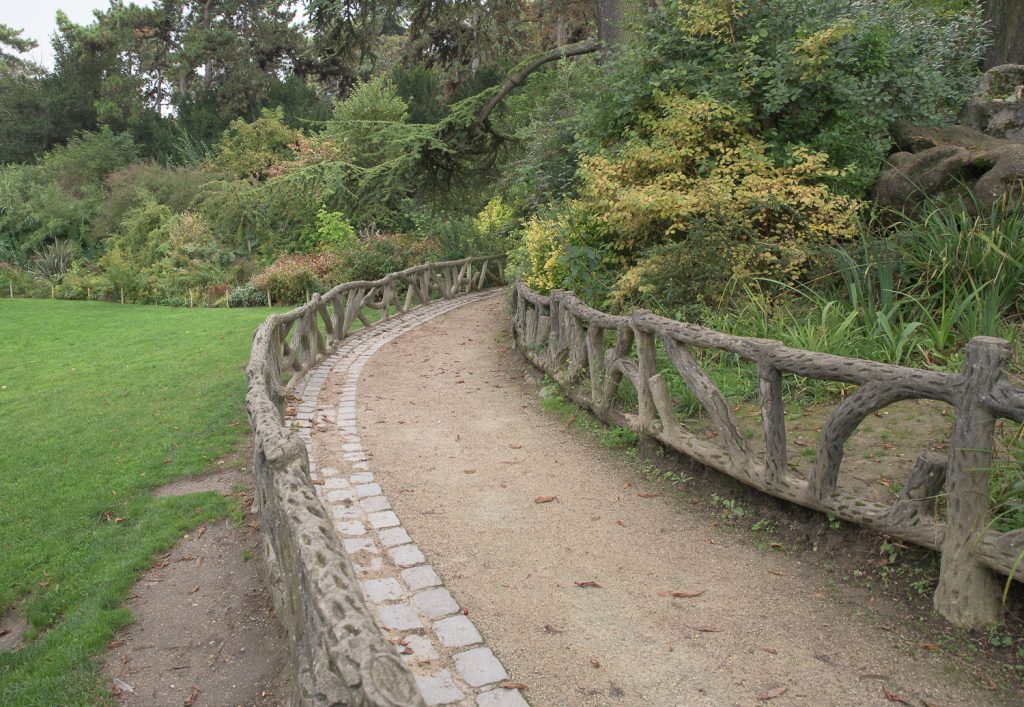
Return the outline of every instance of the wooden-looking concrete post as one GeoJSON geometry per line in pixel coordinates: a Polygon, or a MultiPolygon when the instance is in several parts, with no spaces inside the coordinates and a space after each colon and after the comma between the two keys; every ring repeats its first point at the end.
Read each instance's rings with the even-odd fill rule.
{"type": "Polygon", "coordinates": [[[989,522],[988,482],[991,463],[995,416],[984,404],[1012,354],[1011,345],[1005,340],[988,337],[976,337],[967,344],[962,375],[962,388],[955,407],[946,480],[947,516],[939,582],[934,598],[935,609],[954,625],[978,629],[986,627],[1001,620],[1000,584],[993,572],[976,559],[973,553],[989,522]]]}

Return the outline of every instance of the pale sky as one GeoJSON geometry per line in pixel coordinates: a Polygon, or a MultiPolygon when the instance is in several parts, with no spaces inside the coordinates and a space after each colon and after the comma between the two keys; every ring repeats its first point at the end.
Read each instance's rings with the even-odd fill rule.
{"type": "MultiPolygon", "coordinates": [[[[50,45],[50,37],[56,30],[55,16],[58,9],[63,10],[74,23],[81,24],[88,24],[92,22],[93,10],[109,8],[109,0],[0,0],[0,23],[19,29],[25,30],[22,36],[35,40],[40,46],[28,54],[29,58],[52,69],[53,55],[50,45]]],[[[134,5],[152,5],[151,0],[134,0],[134,5]]]]}

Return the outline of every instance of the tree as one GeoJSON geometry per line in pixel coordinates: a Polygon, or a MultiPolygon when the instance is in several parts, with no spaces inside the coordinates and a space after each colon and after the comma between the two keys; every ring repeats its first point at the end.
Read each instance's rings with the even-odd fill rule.
{"type": "Polygon", "coordinates": [[[18,56],[17,53],[25,53],[37,47],[37,43],[32,40],[22,37],[23,30],[17,30],[5,24],[0,23],[0,73],[5,73],[17,71],[27,68],[31,68],[31,63],[18,56]]]}
{"type": "Polygon", "coordinates": [[[989,23],[993,31],[993,42],[986,57],[986,68],[1007,63],[1024,64],[1024,0],[982,0],[985,20],[989,23]]]}

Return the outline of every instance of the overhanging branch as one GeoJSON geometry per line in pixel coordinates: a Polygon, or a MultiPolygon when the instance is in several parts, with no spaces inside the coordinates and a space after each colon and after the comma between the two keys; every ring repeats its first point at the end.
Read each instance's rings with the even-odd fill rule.
{"type": "Polygon", "coordinates": [[[566,58],[595,52],[601,47],[600,43],[596,41],[586,41],[558,47],[528,59],[508,75],[495,94],[480,110],[476,117],[476,122],[481,123],[486,121],[493,110],[511,91],[524,82],[528,75],[546,63],[566,58]]]}

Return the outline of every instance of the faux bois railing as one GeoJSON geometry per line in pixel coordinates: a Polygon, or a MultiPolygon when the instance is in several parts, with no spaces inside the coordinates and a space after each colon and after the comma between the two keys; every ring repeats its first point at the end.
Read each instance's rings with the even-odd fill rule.
{"type": "Polygon", "coordinates": [[[503,257],[478,257],[413,267],[377,280],[344,283],[289,312],[270,316],[256,331],[247,372],[249,384],[246,403],[254,434],[254,464],[258,503],[271,586],[278,613],[289,635],[293,670],[293,705],[423,705],[409,670],[381,635],[364,600],[350,562],[311,481],[308,453],[301,438],[282,423],[287,396],[286,376],[306,370],[348,335],[357,322],[366,327],[374,325],[366,310],[378,310],[382,321],[438,299],[448,299],[504,282],[503,257]]]}
{"type": "Polygon", "coordinates": [[[998,532],[991,530],[988,490],[996,418],[1024,421],[1024,390],[1008,380],[1005,369],[1012,352],[1008,341],[979,336],[967,344],[963,368],[956,373],[923,370],[794,349],[776,341],[734,336],[637,310],[632,316],[613,316],[588,307],[571,292],[556,290],[544,297],[519,282],[514,292],[514,338],[530,360],[553,377],[572,399],[608,422],[629,428],[766,493],[943,553],[940,576],[934,599],[935,608],[955,625],[986,627],[1001,618],[1001,583],[995,572],[1024,581],[1024,531],[998,532]],[[931,399],[950,404],[954,412],[947,456],[927,452],[919,457],[898,499],[889,505],[865,499],[837,487],[846,441],[867,416],[893,403],[908,399],[931,399]],[[789,473],[785,412],[783,404],[783,376],[788,374],[860,386],[840,402],[821,430],[811,475],[806,481],[789,473]],[[699,362],[694,349],[712,349],[730,353],[757,365],[765,453],[751,451],[724,396],[699,362]],[[694,434],[680,422],[668,384],[656,365],[659,357],[666,358],[706,413],[718,435],[712,440],[694,434]],[[616,395],[624,379],[635,389],[637,403],[624,406],[616,395]],[[945,490],[944,519],[933,513],[934,499],[945,490]]]}

